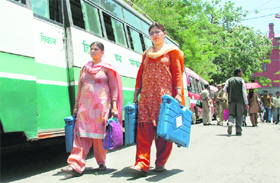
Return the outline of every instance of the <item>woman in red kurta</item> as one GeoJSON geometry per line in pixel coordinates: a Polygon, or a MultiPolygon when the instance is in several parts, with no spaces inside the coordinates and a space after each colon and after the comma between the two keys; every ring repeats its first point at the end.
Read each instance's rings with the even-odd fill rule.
{"type": "Polygon", "coordinates": [[[138,108],[137,144],[136,161],[134,166],[130,167],[130,171],[142,175],[146,175],[150,167],[150,150],[153,140],[155,140],[157,150],[156,159],[156,168],[153,170],[160,172],[164,170],[164,166],[171,153],[172,147],[172,143],[167,141],[162,138],[156,138],[156,134],[161,101],[162,96],[165,94],[173,96],[179,103],[184,105],[183,80],[183,67],[184,63],[183,59],[184,55],[182,51],[175,46],[165,43],[164,40],[166,33],[164,28],[160,23],[155,23],[150,26],[149,31],[150,37],[154,45],[143,53],[142,62],[137,75],[134,97],[134,102],[138,102],[138,96],[141,92],[138,108]]]}

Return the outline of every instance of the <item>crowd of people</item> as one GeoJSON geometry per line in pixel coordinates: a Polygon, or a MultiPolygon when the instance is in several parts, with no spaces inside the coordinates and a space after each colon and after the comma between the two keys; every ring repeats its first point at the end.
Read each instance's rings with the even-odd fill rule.
{"type": "MultiPolygon", "coordinates": [[[[254,127],[258,126],[258,122],[269,123],[274,122],[272,123],[279,124],[280,97],[280,92],[277,90],[275,98],[271,92],[268,96],[268,91],[264,90],[262,95],[258,96],[254,89],[250,88],[248,95],[245,84],[244,79],[242,79],[242,71],[240,68],[236,68],[234,72],[234,76],[228,79],[225,83],[217,85],[217,91],[215,92],[213,97],[215,112],[217,119],[217,125],[223,126],[223,122],[227,120],[224,116],[226,109],[228,113],[228,134],[231,135],[232,133],[232,126],[236,125],[236,135],[241,137],[242,133],[242,126],[247,126],[246,120],[246,116],[249,114],[252,125],[254,127]]],[[[211,125],[211,115],[210,104],[211,100],[210,95],[210,87],[206,83],[205,88],[201,94],[203,113],[203,126],[211,125]]]]}

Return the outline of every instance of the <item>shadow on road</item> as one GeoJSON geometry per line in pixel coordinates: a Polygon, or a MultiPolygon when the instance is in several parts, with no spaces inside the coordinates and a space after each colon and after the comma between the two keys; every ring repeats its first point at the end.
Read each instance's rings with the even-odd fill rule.
{"type": "MultiPolygon", "coordinates": [[[[229,134],[217,134],[216,136],[232,137],[233,135],[229,135],[229,134]]],[[[235,136],[235,135],[234,135],[235,136]]]]}
{"type": "Polygon", "coordinates": [[[164,170],[163,172],[159,172],[149,171],[149,173],[148,178],[144,179],[147,181],[152,182],[158,182],[166,178],[170,177],[179,173],[183,172],[183,170],[177,169],[173,169],[171,170],[164,170]]]}
{"type": "MultiPolygon", "coordinates": [[[[16,152],[1,154],[1,182],[8,182],[15,181],[23,179],[50,171],[54,169],[60,168],[68,165],[67,160],[69,153],[66,153],[65,148],[65,137],[58,137],[53,139],[43,140],[34,143],[35,146],[29,145],[27,150],[20,151],[20,149],[16,152]],[[45,145],[40,145],[41,142],[45,145]]],[[[94,155],[92,147],[87,158],[91,158],[95,156],[94,155]]],[[[54,175],[61,175],[58,173],[54,175]]],[[[92,169],[88,171],[93,171],[92,169]]]]}
{"type": "Polygon", "coordinates": [[[139,179],[145,179],[146,181],[153,182],[157,182],[164,179],[168,177],[170,177],[179,173],[183,172],[183,170],[178,169],[166,170],[162,171],[164,172],[155,172],[151,170],[149,170],[148,175],[147,177],[144,177],[130,173],[128,168],[130,167],[126,167],[122,169],[122,170],[114,172],[111,177],[113,178],[126,177],[131,177],[127,179],[127,181],[131,181],[139,179]]]}

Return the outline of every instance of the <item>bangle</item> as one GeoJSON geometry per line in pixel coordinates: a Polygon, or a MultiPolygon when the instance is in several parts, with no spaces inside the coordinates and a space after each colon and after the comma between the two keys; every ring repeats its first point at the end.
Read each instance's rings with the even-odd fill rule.
{"type": "Polygon", "coordinates": [[[178,92],[177,95],[182,96],[182,93],[179,94],[178,92]]]}

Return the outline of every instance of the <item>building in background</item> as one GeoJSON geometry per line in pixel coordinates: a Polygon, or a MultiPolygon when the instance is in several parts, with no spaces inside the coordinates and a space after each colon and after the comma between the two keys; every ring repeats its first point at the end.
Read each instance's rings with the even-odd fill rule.
{"type": "Polygon", "coordinates": [[[276,91],[280,91],[280,74],[276,74],[280,69],[280,54],[279,50],[280,40],[280,34],[275,34],[274,29],[274,25],[275,24],[271,23],[269,25],[269,38],[272,39],[273,39],[273,49],[270,58],[271,63],[269,64],[263,64],[262,68],[264,72],[260,73],[256,73],[255,76],[262,76],[266,77],[271,80],[271,84],[270,82],[268,85],[258,89],[258,94],[263,93],[263,90],[268,90],[269,93],[273,93],[274,97],[276,92],[276,91]]]}

